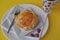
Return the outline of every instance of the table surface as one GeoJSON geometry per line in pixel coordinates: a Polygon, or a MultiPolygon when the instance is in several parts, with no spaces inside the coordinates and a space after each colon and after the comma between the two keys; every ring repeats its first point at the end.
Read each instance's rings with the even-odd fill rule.
{"type": "MultiPolygon", "coordinates": [[[[60,40],[60,3],[56,3],[58,4],[54,5],[52,9],[51,8],[52,12],[52,13],[48,15],[49,23],[49,28],[46,34],[41,40],[60,40]]],[[[7,11],[8,10],[15,5],[20,4],[33,4],[39,6],[41,9],[43,5],[43,4],[42,0],[0,0],[0,24],[2,22],[2,18],[3,16],[7,11]]],[[[5,37],[2,31],[1,25],[0,27],[0,40],[7,40],[9,39],[5,37]]]]}

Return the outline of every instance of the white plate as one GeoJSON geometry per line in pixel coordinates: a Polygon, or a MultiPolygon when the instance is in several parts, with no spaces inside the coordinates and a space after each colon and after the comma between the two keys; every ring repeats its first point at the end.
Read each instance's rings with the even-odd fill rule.
{"type": "MultiPolygon", "coordinates": [[[[14,14],[12,13],[11,12],[16,9],[14,9],[15,7],[16,6],[13,7],[9,10],[7,12],[4,16],[2,20],[2,29],[5,35],[9,40],[33,40],[34,39],[29,39],[30,38],[25,39],[25,37],[22,36],[24,32],[23,30],[23,32],[17,27],[15,26],[17,25],[13,25],[13,26],[9,34],[7,34],[7,31],[14,17],[14,14]]],[[[18,6],[25,8],[23,9],[28,9],[32,8],[37,14],[39,16],[40,15],[44,23],[45,19],[46,21],[44,27],[43,32],[41,36],[41,38],[45,35],[48,29],[48,18],[46,14],[43,10],[36,6],[31,4],[23,4],[18,6]],[[46,18],[47,18],[47,19],[46,20],[46,18]]],[[[34,40],[38,40],[37,38],[33,38],[35,39],[34,40]]]]}

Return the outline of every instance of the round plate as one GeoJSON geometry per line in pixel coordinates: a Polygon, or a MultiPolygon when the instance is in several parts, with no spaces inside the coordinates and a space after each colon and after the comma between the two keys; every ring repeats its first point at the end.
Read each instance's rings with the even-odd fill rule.
{"type": "MultiPolygon", "coordinates": [[[[22,31],[17,28],[16,25],[13,26],[9,34],[7,32],[8,29],[14,17],[13,18],[14,14],[12,11],[16,10],[14,9],[15,7],[16,6],[13,7],[9,10],[7,12],[4,16],[2,20],[2,29],[4,33],[5,36],[10,40],[26,40],[22,37],[21,37],[20,33],[23,34],[21,33],[22,31]]],[[[18,6],[25,8],[23,9],[28,9],[32,8],[37,14],[38,15],[40,15],[41,16],[43,21],[47,20],[46,21],[44,27],[43,32],[41,36],[41,38],[45,35],[48,29],[48,18],[45,12],[40,8],[34,5],[30,4],[22,4],[18,6]]],[[[27,40],[28,40],[28,39],[27,38],[27,40]]],[[[36,39],[35,38],[35,40],[36,40],[36,39]]]]}

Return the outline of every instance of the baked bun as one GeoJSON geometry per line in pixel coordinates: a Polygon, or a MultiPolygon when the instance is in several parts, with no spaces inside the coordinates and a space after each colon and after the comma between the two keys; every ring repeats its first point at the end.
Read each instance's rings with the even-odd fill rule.
{"type": "Polygon", "coordinates": [[[16,16],[15,21],[16,25],[21,28],[25,30],[30,30],[35,28],[38,22],[38,16],[34,13],[30,12],[32,11],[26,10],[25,11],[16,16]]]}

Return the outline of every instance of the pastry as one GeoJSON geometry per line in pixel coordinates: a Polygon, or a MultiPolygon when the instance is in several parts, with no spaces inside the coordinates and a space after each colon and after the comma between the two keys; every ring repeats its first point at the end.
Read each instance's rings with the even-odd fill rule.
{"type": "Polygon", "coordinates": [[[24,11],[15,17],[15,22],[17,26],[25,30],[31,30],[35,28],[38,23],[38,15],[35,14],[37,13],[32,13],[31,11],[27,10],[24,11]]]}

